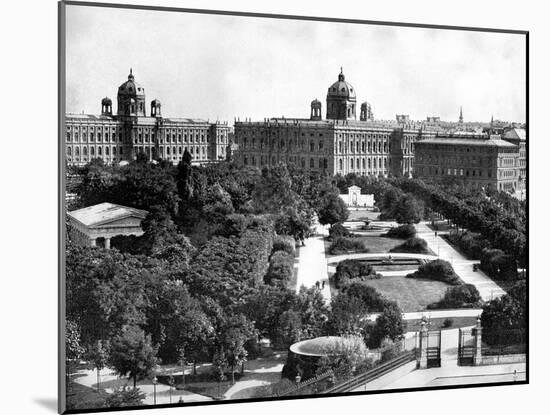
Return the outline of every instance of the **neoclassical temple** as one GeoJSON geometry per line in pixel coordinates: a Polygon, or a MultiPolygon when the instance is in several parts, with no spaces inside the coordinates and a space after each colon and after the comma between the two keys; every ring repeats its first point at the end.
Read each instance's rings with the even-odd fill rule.
{"type": "Polygon", "coordinates": [[[96,158],[100,158],[108,164],[134,160],[140,152],[150,160],[161,158],[177,165],[186,149],[192,155],[194,164],[204,164],[224,160],[228,157],[229,140],[228,135],[229,127],[227,122],[211,122],[201,119],[162,117],[161,102],[157,99],[153,99],[150,104],[150,114],[147,115],[145,88],[136,81],[131,68],[127,80],[120,85],[117,92],[117,109],[115,114],[111,98],[106,97],[101,100],[101,114],[79,114],[67,113],[65,119],[65,157],[69,165],[83,165],[96,158]]]}
{"type": "Polygon", "coordinates": [[[76,210],[67,213],[69,228],[69,237],[76,243],[83,246],[97,246],[109,249],[111,238],[115,236],[122,235],[127,236],[131,235],[140,236],[144,233],[141,227],[141,223],[148,213],[147,211],[119,205],[110,203],[99,204],[76,210]]]}

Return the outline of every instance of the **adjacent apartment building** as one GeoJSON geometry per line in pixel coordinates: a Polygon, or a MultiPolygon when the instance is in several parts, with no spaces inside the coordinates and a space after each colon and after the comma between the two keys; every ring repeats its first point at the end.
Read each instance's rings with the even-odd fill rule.
{"type": "Polygon", "coordinates": [[[453,134],[439,135],[433,138],[423,140],[416,143],[415,176],[425,180],[434,181],[455,180],[469,187],[482,188],[491,188],[506,191],[517,191],[520,180],[520,151],[519,146],[502,139],[500,135],[457,133],[453,134]]]}

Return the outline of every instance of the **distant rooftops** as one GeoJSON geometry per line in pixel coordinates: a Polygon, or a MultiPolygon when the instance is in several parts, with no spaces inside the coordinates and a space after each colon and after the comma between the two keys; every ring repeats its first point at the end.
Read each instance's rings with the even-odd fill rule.
{"type": "Polygon", "coordinates": [[[514,128],[509,130],[504,133],[503,138],[508,139],[514,139],[522,141],[526,141],[526,130],[521,128],[514,128]]]}
{"type": "Polygon", "coordinates": [[[503,140],[497,135],[488,136],[483,134],[483,136],[471,134],[452,134],[454,135],[442,136],[436,136],[436,137],[418,141],[415,145],[432,144],[461,145],[492,147],[508,147],[512,148],[517,146],[507,141],[503,140]]]}

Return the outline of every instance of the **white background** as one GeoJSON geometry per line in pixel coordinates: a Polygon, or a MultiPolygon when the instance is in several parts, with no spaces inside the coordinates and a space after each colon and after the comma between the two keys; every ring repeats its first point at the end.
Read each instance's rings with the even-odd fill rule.
{"type": "MultiPolygon", "coordinates": [[[[1,74],[0,81],[0,140],[1,168],[0,239],[1,248],[0,279],[0,363],[0,413],[51,414],[55,412],[57,384],[57,40],[57,6],[54,0],[13,0],[3,3],[0,15],[1,74]]],[[[548,377],[550,340],[548,333],[549,277],[543,263],[547,250],[545,246],[548,169],[545,164],[548,147],[548,77],[550,73],[548,58],[549,24],[545,2],[469,0],[451,1],[310,1],[280,0],[263,3],[243,0],[173,1],[134,1],[138,3],[186,7],[288,14],[530,30],[530,187],[530,206],[531,384],[525,386],[480,388],[321,399],[226,405],[138,412],[143,414],[184,412],[191,414],[237,413],[242,414],[273,413],[339,413],[348,412],[384,414],[486,414],[546,413],[550,395],[548,377]]]]}

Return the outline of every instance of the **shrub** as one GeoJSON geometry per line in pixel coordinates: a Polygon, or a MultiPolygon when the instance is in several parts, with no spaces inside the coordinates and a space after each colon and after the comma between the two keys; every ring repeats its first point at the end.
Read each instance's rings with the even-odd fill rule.
{"type": "Polygon", "coordinates": [[[351,235],[350,231],[346,228],[340,223],[336,223],[330,228],[329,233],[329,239],[332,240],[339,237],[348,237],[351,235]]]}
{"type": "Polygon", "coordinates": [[[373,267],[364,261],[349,259],[339,262],[336,268],[336,272],[333,277],[333,282],[335,287],[339,289],[353,280],[366,276],[370,275],[375,274],[373,267]]]}
{"type": "Polygon", "coordinates": [[[416,227],[412,224],[404,224],[397,227],[391,227],[388,231],[384,236],[392,238],[399,238],[406,239],[414,237],[416,234],[416,227]]]}
{"type": "Polygon", "coordinates": [[[430,251],[425,240],[421,238],[414,237],[409,238],[403,243],[391,249],[390,252],[401,253],[415,253],[426,254],[430,252],[430,251]]]}
{"type": "Polygon", "coordinates": [[[441,281],[453,285],[459,285],[463,283],[454,271],[450,263],[440,259],[429,262],[420,266],[416,272],[406,275],[410,278],[428,279],[441,281]]]}
{"type": "Polygon", "coordinates": [[[448,328],[452,326],[454,322],[452,319],[448,318],[446,318],[443,322],[442,327],[444,328],[448,328]]]}
{"type": "Polygon", "coordinates": [[[360,371],[367,370],[373,366],[372,361],[368,356],[368,350],[362,338],[356,335],[344,336],[326,346],[323,351],[327,355],[320,358],[318,364],[316,374],[321,374],[331,369],[336,379],[346,379],[360,371]]]}
{"type": "Polygon", "coordinates": [[[272,252],[281,251],[285,252],[292,256],[295,256],[296,249],[295,248],[295,240],[292,236],[286,235],[275,235],[273,241],[273,245],[272,252]]]}
{"type": "Polygon", "coordinates": [[[273,253],[269,262],[269,266],[266,274],[263,281],[267,284],[286,287],[292,279],[294,272],[294,257],[284,251],[277,251],[273,253]]]}
{"type": "Polygon", "coordinates": [[[481,254],[480,268],[484,271],[492,278],[499,280],[506,280],[511,281],[518,279],[517,264],[513,257],[505,254],[502,250],[496,249],[484,249],[481,254]]]}
{"type": "Polygon", "coordinates": [[[332,243],[329,248],[329,254],[335,255],[356,252],[368,252],[368,249],[366,249],[363,242],[359,239],[354,238],[338,237],[332,243]]]}
{"type": "Polygon", "coordinates": [[[145,398],[145,394],[138,389],[122,388],[124,389],[117,389],[107,398],[105,403],[107,407],[111,407],[115,408],[122,407],[126,407],[142,405],[145,398]]]}
{"type": "Polygon", "coordinates": [[[478,290],[473,284],[463,284],[458,286],[449,287],[446,291],[444,297],[439,302],[428,305],[429,309],[467,308],[479,306],[482,300],[478,290]]]}

